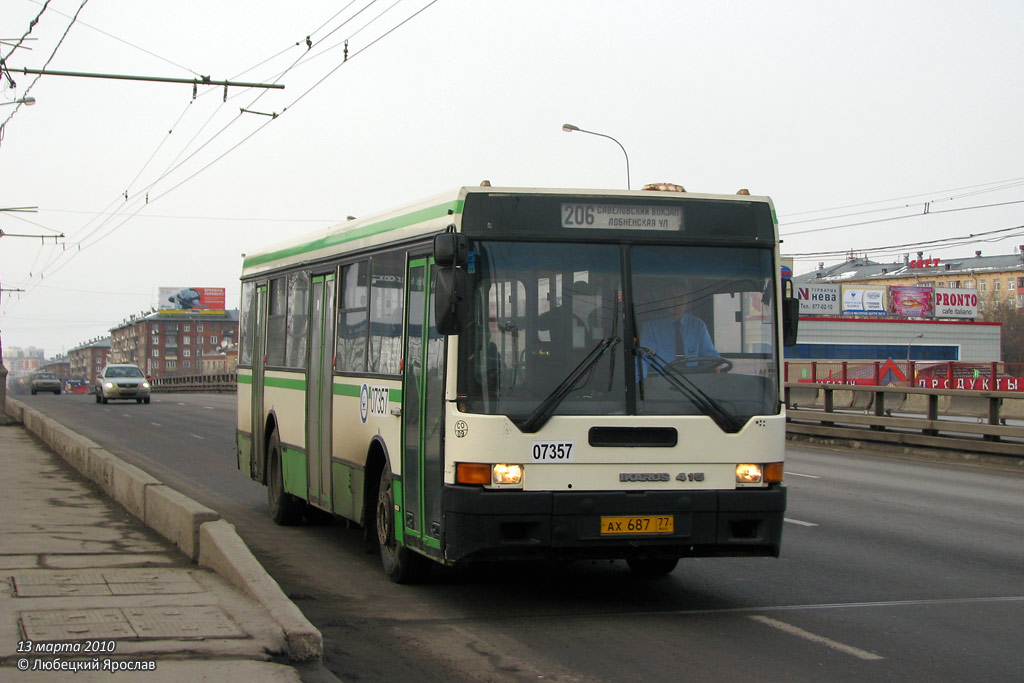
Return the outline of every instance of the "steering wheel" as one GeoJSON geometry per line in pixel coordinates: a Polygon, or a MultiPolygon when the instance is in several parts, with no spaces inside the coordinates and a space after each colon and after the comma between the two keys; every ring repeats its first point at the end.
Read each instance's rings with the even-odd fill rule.
{"type": "Polygon", "coordinates": [[[729,360],[720,356],[697,356],[695,357],[679,358],[669,363],[668,367],[673,370],[682,374],[693,374],[717,372],[728,372],[733,368],[733,363],[729,360]]]}

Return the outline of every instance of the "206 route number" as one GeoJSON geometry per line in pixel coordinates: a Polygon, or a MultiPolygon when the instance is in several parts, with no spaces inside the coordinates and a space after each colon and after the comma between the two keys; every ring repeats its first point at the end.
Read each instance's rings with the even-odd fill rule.
{"type": "Polygon", "coordinates": [[[574,454],[574,442],[533,442],[532,447],[532,462],[541,463],[572,462],[574,454]]]}

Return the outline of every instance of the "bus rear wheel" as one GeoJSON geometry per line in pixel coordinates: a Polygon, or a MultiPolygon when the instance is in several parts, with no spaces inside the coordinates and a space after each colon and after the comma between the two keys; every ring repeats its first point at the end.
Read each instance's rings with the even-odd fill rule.
{"type": "Polygon", "coordinates": [[[292,525],[297,523],[301,520],[304,510],[304,503],[293,495],[285,492],[283,482],[283,472],[281,460],[281,449],[280,440],[276,429],[271,436],[267,449],[267,460],[268,464],[267,481],[268,502],[272,519],[279,525],[292,525]]]}
{"type": "Polygon", "coordinates": [[[678,563],[678,558],[631,558],[626,560],[629,567],[634,575],[642,577],[658,577],[667,575],[674,570],[678,563]]]}
{"type": "Polygon", "coordinates": [[[376,512],[376,525],[378,544],[383,568],[386,575],[395,583],[416,583],[424,578],[429,569],[428,559],[399,544],[395,535],[395,507],[393,483],[389,466],[385,463],[380,479],[376,512]]]}

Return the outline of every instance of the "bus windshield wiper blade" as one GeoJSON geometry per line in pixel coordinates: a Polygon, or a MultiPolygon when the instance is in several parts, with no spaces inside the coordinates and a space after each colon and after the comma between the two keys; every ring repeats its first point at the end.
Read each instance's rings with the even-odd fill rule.
{"type": "Polygon", "coordinates": [[[622,340],[617,337],[605,337],[595,347],[543,401],[539,404],[529,416],[524,419],[512,419],[520,431],[526,433],[533,433],[539,430],[547,421],[561,402],[576,388],[575,386],[580,377],[595,365],[602,356],[622,340]]]}
{"type": "Polygon", "coordinates": [[[684,375],[673,369],[654,351],[645,347],[638,347],[638,353],[663,377],[674,387],[689,398],[710,417],[726,432],[733,433],[738,432],[739,426],[734,418],[716,401],[684,375]]]}

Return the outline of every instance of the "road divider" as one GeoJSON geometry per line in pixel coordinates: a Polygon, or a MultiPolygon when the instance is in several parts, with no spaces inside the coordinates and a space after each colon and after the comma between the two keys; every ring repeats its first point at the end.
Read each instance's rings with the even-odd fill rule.
{"type": "Polygon", "coordinates": [[[174,490],[143,470],[122,460],[99,445],[9,396],[5,404],[6,414],[20,423],[81,474],[95,483],[108,496],[149,527],[173,543],[194,562],[215,572],[237,588],[262,604],[284,633],[288,658],[294,661],[321,660],[323,651],[322,634],[307,619],[256,559],[232,526],[215,511],[174,490]]]}

